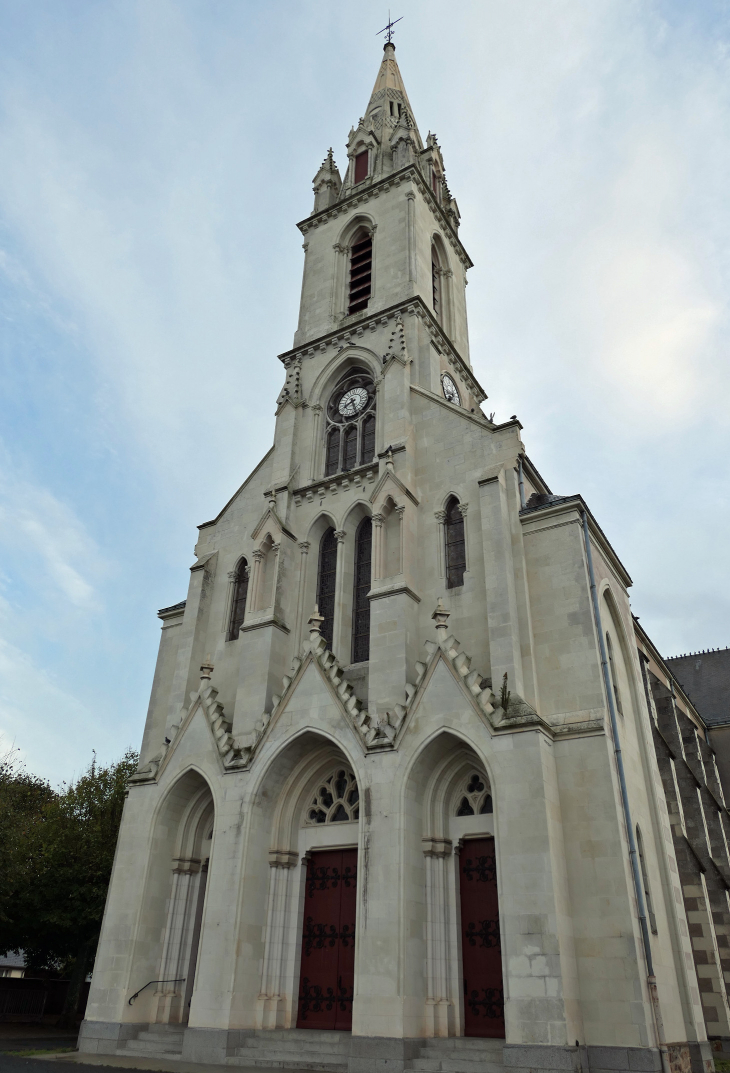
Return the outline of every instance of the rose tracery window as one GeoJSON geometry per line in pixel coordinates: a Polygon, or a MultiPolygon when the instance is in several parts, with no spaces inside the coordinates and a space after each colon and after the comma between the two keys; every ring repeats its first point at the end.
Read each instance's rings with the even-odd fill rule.
{"type": "Polygon", "coordinates": [[[341,472],[345,472],[372,461],[375,454],[375,385],[372,377],[365,369],[353,369],[341,380],[331,395],[327,408],[327,422],[325,456],[325,477],[341,472]]]}
{"type": "Polygon", "coordinates": [[[312,825],[350,821],[359,819],[359,792],[357,782],[352,771],[346,768],[338,768],[322,781],[313,796],[307,810],[306,825],[312,825]]]}
{"type": "Polygon", "coordinates": [[[485,777],[476,772],[472,772],[460,791],[456,796],[457,805],[455,813],[456,817],[489,814],[493,813],[493,804],[488,782],[485,777]]]}

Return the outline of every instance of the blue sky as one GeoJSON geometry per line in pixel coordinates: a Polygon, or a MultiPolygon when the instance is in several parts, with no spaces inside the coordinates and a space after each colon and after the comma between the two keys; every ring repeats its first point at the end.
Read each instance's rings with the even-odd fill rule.
{"type": "MultiPolygon", "coordinates": [[[[312,209],[311,180],[331,144],[341,165],[348,131],[365,109],[382,51],[376,34],[388,9],[360,2],[0,0],[0,685],[0,743],[18,746],[29,767],[57,782],[81,772],[95,748],[105,762],[140,741],[159,635],[155,610],[185,597],[197,524],[215,515],[269,446],[282,369],[275,355],[292,345],[303,255],[295,223],[312,209]]],[[[450,4],[404,0],[396,53],[422,133],[436,131],[462,215],[462,238],[474,261],[468,292],[473,365],[499,418],[519,414],[529,454],[556,493],[582,492],[634,579],[633,609],[665,655],[730,644],[728,282],[730,238],[730,6],[726,3],[636,3],[625,0],[484,0],[450,4]]]]}

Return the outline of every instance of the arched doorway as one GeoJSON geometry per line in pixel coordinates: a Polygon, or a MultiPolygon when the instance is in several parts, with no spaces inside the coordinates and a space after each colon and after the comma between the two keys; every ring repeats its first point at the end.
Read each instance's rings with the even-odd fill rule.
{"type": "MultiPolygon", "coordinates": [[[[306,734],[307,750],[301,738],[291,750],[300,754],[276,800],[270,837],[269,863],[271,867],[266,922],[259,1023],[262,1028],[293,1027],[304,1029],[350,1031],[352,1023],[357,926],[358,860],[360,786],[352,762],[332,744],[306,734]]],[[[273,766],[286,764],[285,754],[273,766]]]]}
{"type": "Polygon", "coordinates": [[[454,736],[445,732],[428,745],[412,771],[411,780],[422,784],[422,843],[424,858],[426,958],[425,1035],[443,1037],[454,1035],[500,1038],[505,1036],[502,954],[494,818],[494,792],[484,765],[475,752],[454,736]]]}
{"type": "Polygon", "coordinates": [[[187,790],[187,803],[179,802],[182,807],[174,837],[158,989],[155,1022],[160,1023],[187,1023],[197,967],[207,880],[213,840],[214,806],[210,789],[202,777],[190,772],[177,788],[178,799],[187,790]]]}

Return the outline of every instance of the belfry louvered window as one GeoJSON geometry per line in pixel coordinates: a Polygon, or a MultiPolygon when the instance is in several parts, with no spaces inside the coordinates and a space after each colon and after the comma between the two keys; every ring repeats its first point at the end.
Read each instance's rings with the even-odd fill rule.
{"type": "Polygon", "coordinates": [[[466,567],[466,557],[464,523],[464,519],[459,507],[458,499],[451,497],[446,506],[444,527],[445,536],[446,579],[447,589],[463,585],[463,577],[466,567]]]}
{"type": "Polygon", "coordinates": [[[321,632],[327,643],[327,647],[331,650],[333,642],[333,634],[336,587],[337,543],[334,530],[330,528],[324,534],[320,543],[317,595],[318,610],[324,621],[321,626],[321,632]]]}
{"type": "Polygon", "coordinates": [[[433,310],[436,317],[440,322],[442,313],[441,284],[441,268],[438,253],[433,245],[431,250],[432,270],[432,300],[433,310]]]}
{"type": "Polygon", "coordinates": [[[233,582],[233,592],[228,636],[230,640],[236,639],[244,620],[249,580],[249,568],[245,559],[241,559],[237,565],[233,582]]]}
{"type": "Polygon", "coordinates": [[[366,308],[371,297],[372,275],[372,238],[370,234],[364,231],[359,231],[356,236],[351,248],[350,265],[348,315],[366,308]]]}
{"type": "Polygon", "coordinates": [[[325,434],[325,477],[341,472],[346,472],[373,461],[375,454],[375,386],[372,376],[362,368],[351,369],[340,381],[330,397],[327,409],[327,426],[325,434]]]}
{"type": "Polygon", "coordinates": [[[371,518],[366,518],[361,521],[356,533],[355,546],[353,609],[352,663],[369,661],[370,619],[370,605],[368,596],[371,586],[372,530],[371,518]]]}

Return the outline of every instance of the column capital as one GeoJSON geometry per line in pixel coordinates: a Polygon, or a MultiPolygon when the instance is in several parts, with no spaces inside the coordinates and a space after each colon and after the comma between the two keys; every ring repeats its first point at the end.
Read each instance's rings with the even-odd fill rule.
{"type": "Polygon", "coordinates": [[[260,549],[255,549],[252,553],[252,558],[257,562],[261,562],[265,557],[265,553],[260,549]]]}
{"type": "Polygon", "coordinates": [[[458,503],[458,509],[464,518],[467,515],[469,503],[468,502],[458,503]]]}
{"type": "Polygon", "coordinates": [[[238,575],[237,571],[233,570],[234,571],[229,571],[227,575],[230,581],[234,582],[238,579],[238,575]]]}
{"type": "Polygon", "coordinates": [[[446,512],[443,510],[438,510],[434,512],[434,516],[439,523],[442,524],[446,521],[446,512]]]}
{"type": "Polygon", "coordinates": [[[405,511],[406,507],[405,505],[399,505],[395,507],[395,511],[399,516],[401,520],[405,511]]]}
{"type": "Polygon", "coordinates": [[[302,554],[302,555],[306,555],[310,549],[311,545],[309,541],[302,541],[298,543],[298,546],[302,554]]]}
{"type": "Polygon", "coordinates": [[[338,543],[344,543],[346,536],[346,530],[335,530],[334,535],[338,543]]]}
{"type": "Polygon", "coordinates": [[[452,855],[453,849],[453,845],[452,840],[444,838],[424,837],[422,841],[423,854],[428,857],[444,858],[452,855]]]}
{"type": "Polygon", "coordinates": [[[382,527],[385,520],[383,514],[377,513],[372,515],[372,524],[378,528],[382,527]]]}
{"type": "Polygon", "coordinates": [[[270,868],[283,868],[288,869],[293,867],[298,862],[298,852],[287,850],[270,850],[268,856],[270,868]]]}

